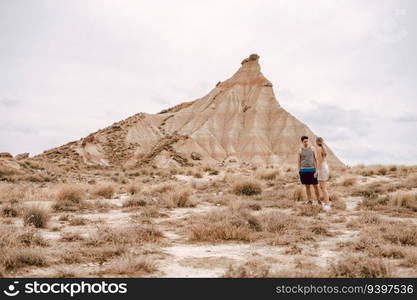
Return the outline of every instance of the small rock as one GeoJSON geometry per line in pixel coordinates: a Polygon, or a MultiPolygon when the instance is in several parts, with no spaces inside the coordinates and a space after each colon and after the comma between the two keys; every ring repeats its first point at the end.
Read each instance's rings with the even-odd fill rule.
{"type": "Polygon", "coordinates": [[[13,158],[13,156],[8,152],[1,152],[0,154],[0,158],[13,158]]]}
{"type": "Polygon", "coordinates": [[[16,155],[15,158],[16,159],[18,160],[27,158],[29,157],[29,153],[27,152],[23,153],[21,153],[16,155]]]}
{"type": "Polygon", "coordinates": [[[192,152],[190,156],[192,158],[190,159],[197,160],[201,160],[202,157],[201,154],[200,154],[196,152],[192,152]]]}

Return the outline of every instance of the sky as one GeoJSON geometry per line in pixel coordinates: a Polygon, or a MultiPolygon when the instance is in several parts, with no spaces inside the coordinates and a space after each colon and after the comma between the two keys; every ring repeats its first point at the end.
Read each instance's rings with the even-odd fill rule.
{"type": "Polygon", "coordinates": [[[273,83],[276,96],[281,106],[295,116],[323,138],[340,159],[347,164],[417,164],[417,34],[417,1],[359,0],[236,1],[224,0],[199,1],[81,0],[62,1],[48,0],[0,0],[0,152],[39,154],[45,150],[73,141],[139,112],[155,113],[174,105],[204,96],[220,81],[227,79],[240,67],[240,62],[251,53],[258,53],[263,74],[273,83]]]}

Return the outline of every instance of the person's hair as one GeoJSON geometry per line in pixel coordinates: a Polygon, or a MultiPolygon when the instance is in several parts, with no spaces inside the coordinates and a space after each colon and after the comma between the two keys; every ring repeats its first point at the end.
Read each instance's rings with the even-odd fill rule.
{"type": "Polygon", "coordinates": [[[301,136],[301,141],[305,141],[303,140],[308,139],[308,136],[301,136]]]}
{"type": "Polygon", "coordinates": [[[320,147],[322,148],[323,153],[323,157],[327,156],[327,152],[326,148],[324,144],[324,141],[322,137],[317,137],[316,140],[316,144],[320,147]]]}

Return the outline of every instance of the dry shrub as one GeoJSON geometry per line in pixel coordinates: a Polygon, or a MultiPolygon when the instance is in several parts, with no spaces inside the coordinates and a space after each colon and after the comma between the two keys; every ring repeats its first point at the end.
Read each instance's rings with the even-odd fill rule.
{"type": "Polygon", "coordinates": [[[357,226],[362,227],[362,235],[375,240],[380,240],[379,244],[388,244],[385,242],[389,242],[392,244],[400,246],[417,246],[417,225],[412,224],[404,222],[392,221],[385,221],[377,217],[372,217],[373,215],[368,214],[364,214],[358,221],[357,226]],[[363,224],[368,226],[363,227],[363,224]]]}
{"type": "Polygon", "coordinates": [[[203,178],[203,174],[200,172],[196,171],[193,175],[193,177],[198,179],[203,178]]]}
{"type": "Polygon", "coordinates": [[[147,207],[142,210],[140,214],[145,217],[150,218],[156,218],[161,216],[161,215],[157,207],[153,206],[154,207],[147,207]]]}
{"type": "Polygon", "coordinates": [[[164,199],[165,201],[165,205],[170,208],[181,207],[190,207],[194,206],[194,204],[190,202],[191,189],[186,189],[184,190],[175,190],[168,193],[164,199]]]}
{"type": "Polygon", "coordinates": [[[113,204],[106,202],[108,201],[100,200],[95,200],[97,201],[93,201],[88,204],[88,208],[97,210],[100,212],[107,212],[111,209],[118,207],[113,204]]]}
{"type": "Polygon", "coordinates": [[[2,216],[5,217],[17,217],[21,214],[22,210],[21,206],[17,204],[11,202],[2,206],[0,211],[2,216]]]}
{"type": "Polygon", "coordinates": [[[248,220],[248,215],[241,213],[233,212],[228,209],[226,209],[219,211],[215,211],[203,216],[193,217],[190,221],[191,224],[190,229],[190,239],[194,241],[207,241],[212,242],[228,240],[233,240],[250,241],[252,230],[248,220]]]}
{"type": "Polygon", "coordinates": [[[413,211],[417,211],[417,194],[415,194],[411,192],[398,192],[389,197],[389,203],[394,206],[408,208],[406,209],[410,209],[413,211]]]}
{"type": "Polygon", "coordinates": [[[20,185],[2,182],[0,186],[0,199],[14,202],[18,202],[25,199],[27,195],[30,191],[32,186],[28,185],[20,185]]]}
{"type": "Polygon", "coordinates": [[[60,267],[53,276],[55,278],[73,278],[77,277],[76,273],[73,271],[66,268],[64,268],[60,267]]]}
{"type": "Polygon", "coordinates": [[[15,270],[23,267],[30,266],[35,266],[39,267],[48,265],[45,256],[41,254],[39,250],[34,248],[16,248],[14,249],[5,249],[0,257],[0,264],[7,270],[15,270]]]}
{"type": "Polygon", "coordinates": [[[382,231],[382,236],[385,240],[389,241],[394,244],[402,245],[407,246],[407,245],[412,246],[417,246],[417,225],[409,225],[405,223],[399,222],[395,222],[388,224],[383,224],[380,228],[381,233],[382,231]]]}
{"type": "Polygon", "coordinates": [[[4,269],[5,271],[14,270],[27,266],[42,266],[46,265],[45,257],[41,254],[42,252],[38,247],[43,247],[48,246],[48,243],[32,228],[2,227],[0,227],[0,269],[4,269]]]}
{"type": "Polygon", "coordinates": [[[238,182],[234,184],[233,189],[233,193],[237,195],[243,195],[248,196],[257,195],[262,193],[262,189],[260,184],[258,182],[251,180],[247,180],[249,181],[238,182]]]}
{"type": "Polygon", "coordinates": [[[280,234],[282,234],[297,227],[296,224],[297,221],[296,218],[292,218],[284,214],[277,212],[272,212],[268,213],[265,213],[259,216],[259,220],[260,219],[262,224],[262,228],[266,231],[273,233],[280,234]]]}
{"type": "Polygon", "coordinates": [[[31,225],[37,228],[45,228],[47,225],[49,218],[49,212],[47,209],[39,207],[33,206],[24,210],[23,217],[24,226],[31,225]]]}
{"type": "Polygon", "coordinates": [[[63,201],[61,202],[67,201],[75,204],[79,204],[84,198],[85,193],[83,189],[80,186],[67,184],[61,187],[58,191],[56,195],[56,200],[59,201],[63,201]]]}
{"type": "Polygon", "coordinates": [[[336,263],[330,265],[329,270],[329,277],[336,277],[359,278],[373,278],[390,277],[391,273],[389,268],[387,264],[381,259],[377,259],[371,258],[364,256],[360,257],[349,256],[340,260],[336,263]]]}
{"type": "Polygon", "coordinates": [[[142,207],[147,205],[147,202],[143,199],[140,197],[132,197],[134,198],[130,198],[124,201],[122,205],[124,207],[142,207]]]}
{"type": "Polygon", "coordinates": [[[66,184],[59,189],[55,196],[55,200],[52,207],[55,211],[76,211],[85,204],[84,200],[85,196],[85,192],[81,187],[74,185],[66,184]]]}
{"type": "Polygon", "coordinates": [[[269,237],[268,243],[272,245],[292,245],[314,240],[314,235],[318,234],[312,230],[314,227],[306,221],[295,216],[288,215],[278,212],[270,212],[259,215],[258,218],[260,221],[262,229],[261,236],[265,237],[269,237]]]}
{"type": "Polygon", "coordinates": [[[9,249],[14,248],[28,247],[41,246],[43,247],[49,244],[32,228],[4,227],[0,229],[0,249],[5,248],[9,249]]]}
{"type": "Polygon", "coordinates": [[[172,184],[166,183],[164,184],[158,185],[156,186],[151,188],[150,191],[144,192],[145,195],[158,196],[158,195],[166,193],[175,189],[175,186],[172,184]]]}
{"type": "Polygon", "coordinates": [[[389,167],[389,171],[392,172],[396,172],[398,168],[397,167],[396,165],[390,165],[389,167]]]}
{"type": "Polygon", "coordinates": [[[127,275],[131,276],[134,275],[136,276],[142,274],[149,274],[157,271],[157,267],[154,261],[147,257],[143,256],[138,257],[138,256],[130,254],[122,256],[114,261],[109,268],[105,270],[105,273],[114,273],[120,275],[127,275]]]}
{"type": "Polygon", "coordinates": [[[76,218],[71,218],[69,221],[69,225],[72,226],[79,226],[86,225],[87,223],[87,219],[80,217],[74,217],[76,218]]]}
{"type": "Polygon", "coordinates": [[[374,251],[371,251],[370,254],[371,255],[378,257],[382,257],[395,259],[404,258],[406,255],[406,251],[405,253],[404,247],[400,246],[389,245],[385,245],[383,244],[378,247],[374,243],[374,251]]]}
{"type": "Polygon", "coordinates": [[[264,170],[262,171],[258,171],[257,177],[262,180],[270,181],[275,179],[280,176],[280,171],[278,170],[264,170]]]}
{"type": "Polygon", "coordinates": [[[405,255],[405,257],[402,263],[401,264],[402,266],[412,268],[417,268],[417,255],[416,251],[408,250],[405,255]]]}
{"type": "Polygon", "coordinates": [[[115,229],[106,227],[100,228],[95,232],[91,234],[89,238],[86,241],[86,245],[95,247],[100,246],[106,244],[121,245],[134,244],[142,244],[146,242],[157,242],[163,235],[156,227],[152,226],[137,225],[133,225],[126,228],[119,229],[115,229]]]}
{"type": "Polygon", "coordinates": [[[346,203],[345,201],[341,199],[335,200],[332,199],[331,207],[334,209],[345,210],[346,210],[346,203]]]}
{"type": "Polygon", "coordinates": [[[342,186],[351,186],[357,183],[357,178],[355,177],[348,177],[350,178],[345,178],[341,183],[342,186]]]}
{"type": "Polygon", "coordinates": [[[60,240],[64,242],[72,242],[81,241],[85,239],[80,235],[77,233],[68,232],[65,232],[61,233],[61,238],[60,240]]]}
{"type": "Polygon", "coordinates": [[[309,216],[307,217],[315,216],[322,212],[323,210],[321,206],[317,205],[301,205],[298,209],[298,215],[301,216],[309,216]]]}
{"type": "Polygon", "coordinates": [[[333,202],[333,201],[335,202],[339,200],[340,198],[340,194],[333,192],[332,191],[329,195],[329,200],[333,202]]]}
{"type": "Polygon", "coordinates": [[[382,220],[377,214],[373,213],[365,212],[359,218],[359,222],[360,224],[375,225],[381,224],[383,222],[382,220]]]}
{"type": "Polygon", "coordinates": [[[286,196],[288,197],[288,199],[296,201],[305,201],[307,198],[306,192],[304,187],[302,186],[296,186],[288,192],[286,196]]]}
{"type": "Polygon", "coordinates": [[[234,266],[230,264],[227,270],[222,277],[229,278],[264,278],[269,276],[270,274],[270,267],[260,262],[256,261],[250,261],[238,266],[234,266]]]}
{"type": "Polygon", "coordinates": [[[94,194],[98,196],[103,197],[107,199],[111,199],[115,193],[115,185],[112,183],[102,183],[104,184],[100,184],[94,191],[94,194]]]}
{"type": "Polygon", "coordinates": [[[138,182],[134,182],[130,183],[127,187],[127,192],[131,195],[133,195],[139,193],[141,191],[141,187],[138,182]]]}
{"type": "Polygon", "coordinates": [[[415,174],[411,174],[406,178],[405,183],[407,187],[408,188],[412,189],[413,188],[417,188],[417,174],[413,173],[415,174]]]}
{"type": "Polygon", "coordinates": [[[160,213],[157,207],[153,206],[148,206],[150,207],[145,207],[145,208],[141,210],[139,214],[135,214],[130,216],[133,221],[137,223],[148,224],[152,224],[152,218],[157,218],[161,216],[163,216],[164,215],[160,213]]]}

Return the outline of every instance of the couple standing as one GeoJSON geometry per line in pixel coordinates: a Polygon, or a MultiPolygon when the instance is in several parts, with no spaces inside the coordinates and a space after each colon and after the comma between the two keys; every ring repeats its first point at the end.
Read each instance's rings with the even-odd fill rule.
{"type": "Polygon", "coordinates": [[[314,147],[309,145],[309,140],[307,136],[302,136],[301,138],[302,146],[298,152],[297,156],[298,160],[298,166],[301,183],[305,186],[308,200],[307,204],[312,204],[311,189],[311,185],[313,185],[318,204],[322,206],[325,211],[331,210],[328,191],[326,183],[329,177],[329,169],[326,158],[327,154],[322,137],[316,138],[317,149],[314,147]],[[323,204],[320,200],[320,194],[319,185],[323,195],[323,204]]]}

